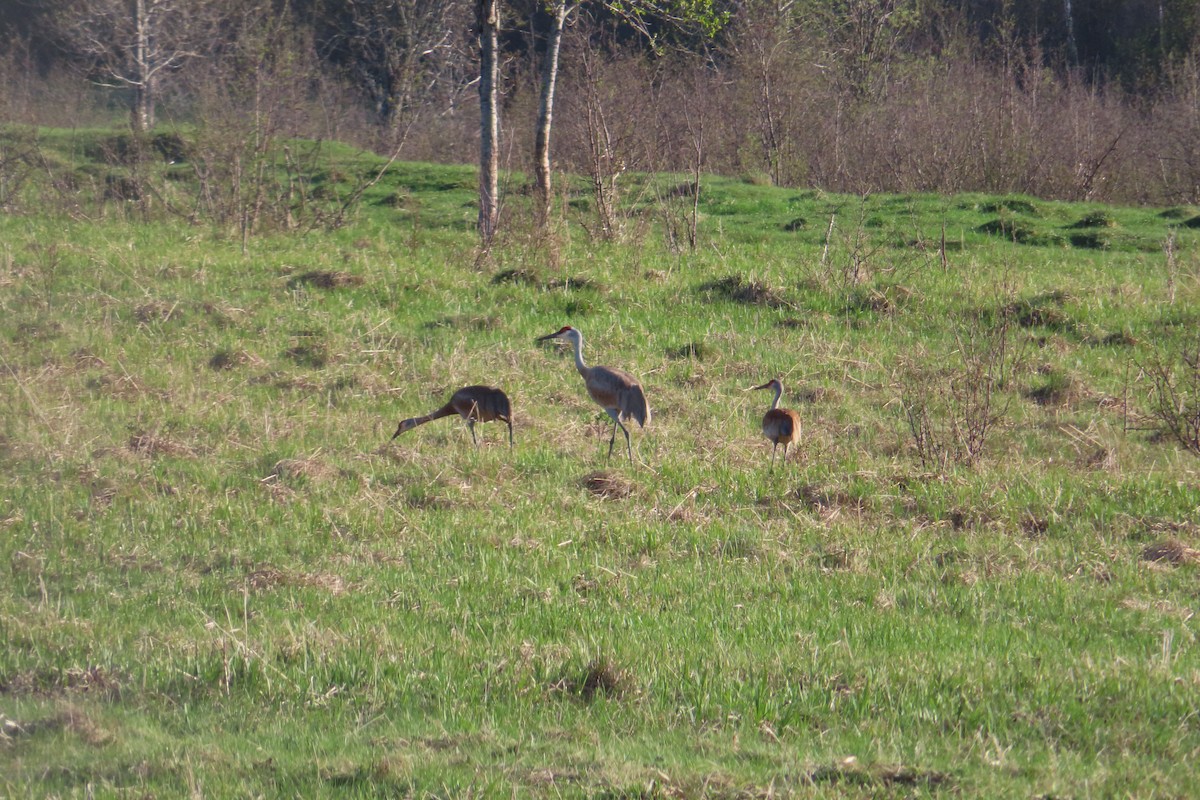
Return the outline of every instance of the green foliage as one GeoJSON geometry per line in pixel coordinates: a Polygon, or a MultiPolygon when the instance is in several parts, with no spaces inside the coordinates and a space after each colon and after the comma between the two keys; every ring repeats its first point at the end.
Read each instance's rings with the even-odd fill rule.
{"type": "MultiPolygon", "coordinates": [[[[0,600],[0,794],[7,796],[809,796],[1195,795],[1196,576],[1200,522],[1195,458],[1155,422],[1152,363],[1192,353],[1200,286],[1181,270],[1169,305],[1161,251],[1020,246],[978,228],[1003,212],[1061,232],[1096,208],[1036,201],[1036,213],[982,209],[1004,197],[842,196],[704,178],[696,251],[672,250],[649,205],[628,209],[643,224],[624,245],[587,238],[590,208],[569,208],[557,252],[525,235],[523,198],[511,197],[509,229],[484,260],[473,249],[472,169],[397,163],[336,228],[262,232],[243,241],[224,229],[155,212],[145,219],[100,196],[67,204],[51,183],[28,177],[19,206],[0,225],[0,562],[6,569],[0,600]],[[904,412],[906,370],[985,376],[993,424],[969,459],[923,465],[904,412]],[[605,461],[610,422],[588,398],[568,354],[533,341],[567,323],[584,331],[587,362],[621,367],[642,379],[655,417],[632,437],[637,466],[605,461]],[[459,419],[436,420],[390,441],[398,420],[437,409],[456,387],[483,381],[505,388],[515,404],[515,448],[502,424],[477,425],[478,449],[459,419]],[[769,474],[761,394],[742,391],[779,375],[805,429],[794,456],[769,474]],[[1002,321],[1012,354],[997,372],[978,371],[1002,321]]],[[[351,185],[380,163],[363,153],[322,150],[303,180],[351,185]]],[[[73,137],[47,130],[39,146],[59,177],[98,168],[73,137]]],[[[1159,243],[1172,221],[1151,208],[1104,208],[1126,236],[1159,243]]],[[[1180,264],[1196,252],[1197,233],[1177,229],[1180,264]]],[[[628,185],[679,185],[681,176],[634,175],[628,185]]],[[[930,421],[944,424],[931,387],[930,421]]]]}

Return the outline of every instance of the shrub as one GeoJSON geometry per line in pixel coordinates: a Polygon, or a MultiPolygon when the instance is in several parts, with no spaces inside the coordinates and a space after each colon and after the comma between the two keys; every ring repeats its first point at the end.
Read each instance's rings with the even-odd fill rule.
{"type": "Polygon", "coordinates": [[[1017,366],[1019,355],[1013,344],[1011,313],[1001,313],[995,322],[988,324],[980,320],[956,334],[958,361],[947,366],[931,367],[921,364],[909,365],[901,381],[901,403],[917,456],[924,468],[944,470],[951,465],[971,466],[982,456],[991,435],[1006,416],[1008,400],[1000,397],[999,392],[1017,366]]]}
{"type": "Polygon", "coordinates": [[[1156,353],[1146,368],[1153,382],[1153,392],[1150,402],[1152,416],[1160,422],[1166,432],[1193,454],[1200,456],[1200,334],[1190,343],[1186,343],[1173,354],[1156,353]]]}

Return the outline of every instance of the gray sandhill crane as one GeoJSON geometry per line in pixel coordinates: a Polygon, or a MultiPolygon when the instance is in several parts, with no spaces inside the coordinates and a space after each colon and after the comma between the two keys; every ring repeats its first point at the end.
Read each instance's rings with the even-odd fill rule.
{"type": "Polygon", "coordinates": [[[539,337],[537,341],[561,339],[571,342],[574,348],[575,366],[584,380],[587,391],[592,400],[602,407],[614,422],[608,455],[611,459],[617,427],[621,429],[626,439],[628,459],[633,463],[629,431],[621,420],[635,419],[642,428],[650,419],[651,413],[641,386],[635,378],[622,370],[601,366],[586,367],[582,357],[583,337],[579,331],[569,326],[565,326],[554,333],[539,337]]]}
{"type": "Polygon", "coordinates": [[[478,443],[474,430],[475,422],[503,421],[508,424],[510,448],[513,444],[513,437],[511,403],[506,394],[498,388],[481,385],[472,385],[457,390],[446,404],[429,414],[401,421],[392,439],[398,437],[401,433],[433,420],[457,414],[464,419],[477,448],[478,443]]]}
{"type": "Polygon", "coordinates": [[[801,436],[801,421],[798,413],[790,409],[777,408],[783,392],[783,386],[780,380],[776,378],[754,388],[752,390],[773,389],[775,393],[771,406],[764,416],[762,422],[762,430],[765,437],[773,443],[771,468],[773,468],[777,446],[781,443],[784,447],[783,459],[785,463],[788,445],[799,441],[801,436]]]}

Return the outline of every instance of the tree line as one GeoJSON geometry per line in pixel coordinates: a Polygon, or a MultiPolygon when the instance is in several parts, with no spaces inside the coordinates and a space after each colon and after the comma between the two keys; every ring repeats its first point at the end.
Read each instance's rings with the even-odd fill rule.
{"type": "Polygon", "coordinates": [[[589,176],[602,232],[616,233],[620,176],[628,170],[720,172],[778,185],[849,191],[1024,192],[1048,197],[1170,204],[1200,202],[1200,5],[1193,0],[686,0],[0,0],[0,108],[9,122],[49,125],[101,121],[123,112],[136,133],[181,123],[213,139],[240,130],[251,139],[286,135],[341,140],[414,159],[481,163],[480,229],[486,239],[496,229],[501,168],[527,170],[543,222],[552,214],[554,168],[589,176]]]}

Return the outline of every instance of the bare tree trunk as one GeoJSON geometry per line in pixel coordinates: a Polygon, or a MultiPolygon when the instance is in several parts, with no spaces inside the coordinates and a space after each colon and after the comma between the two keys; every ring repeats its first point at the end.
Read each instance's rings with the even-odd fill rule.
{"type": "Polygon", "coordinates": [[[688,225],[688,238],[689,248],[694,252],[698,245],[698,225],[702,172],[705,156],[705,125],[707,113],[707,93],[709,89],[707,82],[703,83],[695,82],[693,86],[692,104],[685,101],[685,107],[691,106],[687,113],[686,120],[693,147],[694,159],[692,166],[692,207],[688,225]]]}
{"type": "Polygon", "coordinates": [[[150,61],[150,35],[145,0],[134,0],[133,8],[135,32],[134,54],[135,90],[134,104],[132,110],[132,128],[137,133],[147,132],[154,124],[154,105],[151,81],[152,77],[150,61]]]}
{"type": "Polygon", "coordinates": [[[589,170],[592,181],[601,238],[612,241],[620,236],[620,222],[617,209],[617,181],[624,168],[624,162],[615,156],[613,138],[607,124],[603,102],[598,88],[600,83],[595,72],[593,55],[585,48],[581,51],[580,58],[584,73],[587,140],[590,159],[589,170]]]}
{"type": "Polygon", "coordinates": [[[770,43],[753,42],[758,49],[760,120],[760,126],[766,163],[773,185],[778,186],[782,184],[781,143],[778,128],[776,105],[773,90],[773,80],[770,49],[770,43]]]}
{"type": "Polygon", "coordinates": [[[535,189],[536,219],[538,227],[544,230],[550,225],[552,199],[551,183],[550,137],[552,124],[553,108],[561,42],[567,10],[567,0],[554,0],[551,9],[553,16],[547,42],[542,71],[542,82],[535,142],[535,167],[536,185],[535,189]]]}
{"type": "Polygon", "coordinates": [[[477,8],[480,34],[480,137],[480,189],[478,227],[482,243],[485,247],[490,245],[495,235],[498,222],[498,154],[499,123],[498,94],[498,58],[499,0],[478,0],[477,8]]]}
{"type": "Polygon", "coordinates": [[[704,122],[702,116],[698,125],[692,133],[695,158],[693,165],[693,181],[692,206],[688,228],[688,241],[690,250],[695,251],[698,245],[698,221],[701,189],[702,169],[704,154],[704,122]]]}

